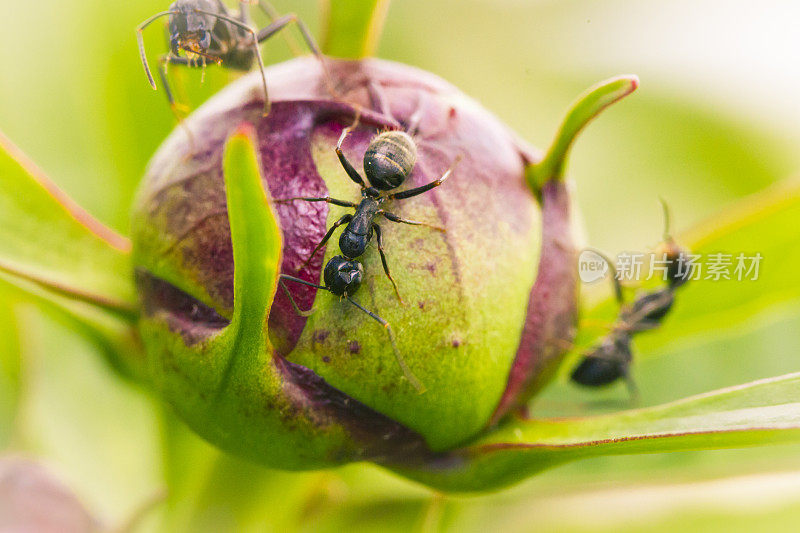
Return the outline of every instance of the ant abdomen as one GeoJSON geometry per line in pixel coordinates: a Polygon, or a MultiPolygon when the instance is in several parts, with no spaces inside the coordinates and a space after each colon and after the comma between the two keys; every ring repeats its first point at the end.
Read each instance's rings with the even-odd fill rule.
{"type": "Polygon", "coordinates": [[[386,131],[373,138],[365,153],[363,163],[365,173],[371,185],[378,189],[386,191],[394,189],[401,186],[411,172],[417,160],[417,147],[411,136],[402,131],[386,131]]]}

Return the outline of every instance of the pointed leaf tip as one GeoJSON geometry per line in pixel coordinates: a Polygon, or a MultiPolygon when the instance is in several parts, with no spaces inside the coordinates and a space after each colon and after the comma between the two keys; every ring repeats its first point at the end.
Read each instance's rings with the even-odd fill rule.
{"type": "Polygon", "coordinates": [[[569,151],[577,136],[583,128],[609,106],[635,91],[639,85],[639,78],[635,75],[621,75],[601,82],[591,87],[576,99],[568,111],[553,142],[544,158],[540,162],[529,165],[526,175],[529,185],[534,191],[540,190],[543,184],[551,180],[559,180],[563,178],[565,163],[569,151]]]}

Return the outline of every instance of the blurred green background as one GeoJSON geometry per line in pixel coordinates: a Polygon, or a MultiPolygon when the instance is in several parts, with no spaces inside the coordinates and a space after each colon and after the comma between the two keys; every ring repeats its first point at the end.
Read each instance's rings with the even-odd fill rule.
{"type": "MultiPolygon", "coordinates": [[[[792,0],[762,2],[695,0],[526,1],[522,0],[394,0],[377,55],[436,72],[480,101],[531,143],[544,147],[550,140],[567,105],[588,85],[615,74],[634,73],[641,77],[640,91],[606,113],[580,138],[570,164],[586,226],[588,243],[611,252],[646,249],[659,241],[662,229],[659,195],[671,204],[676,232],[707,218],[733,201],[795,174],[800,168],[800,31],[800,6],[792,0]]],[[[167,519],[169,530],[349,530],[659,531],[680,527],[700,531],[794,530],[800,515],[800,446],[595,459],[550,470],[512,489],[479,498],[441,497],[372,466],[351,466],[333,471],[296,474],[268,471],[223,456],[193,437],[138,389],[117,379],[70,326],[22,305],[0,310],[0,338],[10,353],[22,352],[24,364],[8,356],[0,362],[0,445],[43,457],[106,523],[119,524],[170,479],[185,498],[148,516],[144,531],[167,519]]],[[[64,190],[104,222],[125,233],[132,196],[149,157],[174,125],[162,91],[154,93],[146,82],[136,51],[134,27],[169,3],[150,0],[132,2],[39,0],[5,5],[5,23],[0,36],[0,129],[34,159],[64,190]]],[[[800,370],[800,306],[792,302],[754,318],[745,326],[644,349],[634,372],[646,406],[717,388],[800,370]]],[[[597,394],[578,390],[562,380],[551,386],[534,406],[533,414],[590,412],[628,406],[623,386],[597,394]]],[[[220,68],[210,68],[202,86],[198,73],[172,68],[173,76],[194,108],[232,78],[220,68]]],[[[319,36],[319,4],[314,0],[274,1],[280,12],[296,11],[319,36]]],[[[267,64],[292,57],[286,43],[277,37],[262,48],[267,64]]],[[[151,59],[165,50],[163,26],[157,22],[145,33],[151,59]]]]}

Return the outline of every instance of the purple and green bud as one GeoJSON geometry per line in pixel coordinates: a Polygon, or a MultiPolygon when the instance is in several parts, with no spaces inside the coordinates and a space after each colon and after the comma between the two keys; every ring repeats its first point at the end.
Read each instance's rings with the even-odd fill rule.
{"type": "Polygon", "coordinates": [[[614,79],[588,94],[576,105],[544,160],[476,102],[439,78],[411,67],[377,60],[330,62],[330,71],[339,96],[330,96],[318,61],[297,59],[268,69],[272,110],[265,118],[259,76],[248,76],[223,91],[178,127],[153,158],[138,196],[133,219],[134,264],[143,313],[139,328],[147,351],[149,375],[163,395],[198,433],[222,448],[273,467],[305,469],[369,459],[396,468],[447,468],[451,451],[477,438],[528,401],[547,381],[572,343],[576,321],[578,284],[569,187],[563,178],[564,159],[575,135],[601,108],[635,90],[636,78],[614,79]],[[373,243],[361,258],[366,275],[354,300],[391,323],[402,358],[421,388],[403,371],[384,329],[367,315],[328,292],[295,283],[289,287],[299,308],[315,310],[308,317],[297,313],[277,283],[279,273],[320,284],[326,261],[339,254],[337,233],[323,251],[304,264],[331,224],[350,210],[321,202],[274,203],[273,199],[328,196],[358,203],[361,191],[346,175],[333,149],[341,133],[359,114],[359,122],[342,147],[347,158],[359,167],[370,140],[383,130],[415,127],[418,161],[402,188],[420,186],[438,178],[460,157],[459,163],[445,184],[413,199],[387,203],[385,208],[402,217],[445,228],[445,232],[379,220],[388,263],[406,305],[400,305],[373,243]]]}

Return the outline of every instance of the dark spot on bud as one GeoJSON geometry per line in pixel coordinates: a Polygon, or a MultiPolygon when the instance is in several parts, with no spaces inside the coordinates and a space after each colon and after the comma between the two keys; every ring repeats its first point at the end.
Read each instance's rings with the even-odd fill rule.
{"type": "Polygon", "coordinates": [[[348,350],[349,350],[351,354],[356,354],[360,353],[361,349],[360,343],[357,341],[349,341],[348,344],[348,350]]]}
{"type": "Polygon", "coordinates": [[[312,336],[312,339],[314,343],[322,343],[328,338],[329,334],[330,333],[326,330],[315,330],[312,336]]]}
{"type": "Polygon", "coordinates": [[[456,348],[460,347],[461,343],[462,342],[458,339],[454,339],[451,344],[452,344],[453,347],[456,348]]]}
{"type": "Polygon", "coordinates": [[[323,356],[322,359],[323,362],[326,363],[330,363],[331,360],[329,356],[323,356]]]}

